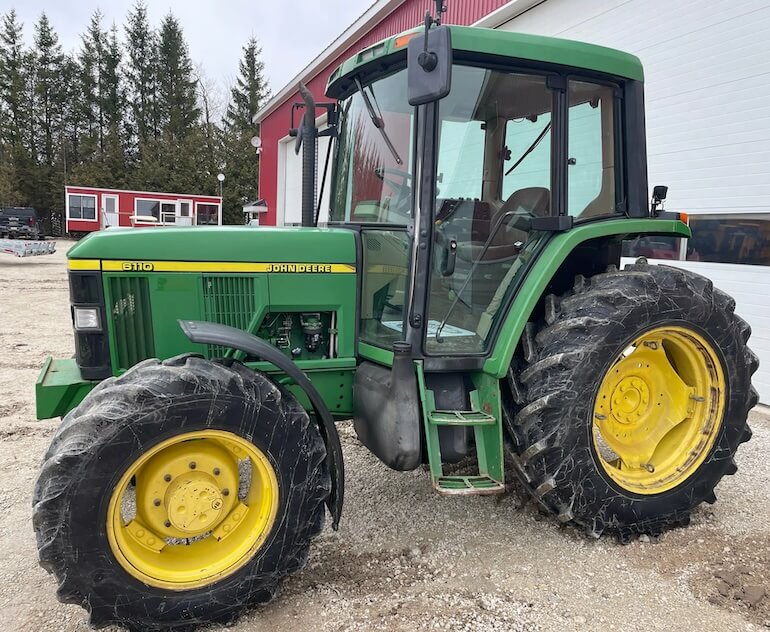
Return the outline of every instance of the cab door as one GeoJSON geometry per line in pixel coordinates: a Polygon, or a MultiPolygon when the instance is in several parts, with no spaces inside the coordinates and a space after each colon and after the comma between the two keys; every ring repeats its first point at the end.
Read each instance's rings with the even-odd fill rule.
{"type": "Polygon", "coordinates": [[[531,220],[551,214],[552,168],[552,113],[554,95],[545,76],[496,70],[475,66],[455,65],[453,69],[453,90],[439,105],[436,172],[437,186],[430,269],[428,275],[427,319],[423,349],[426,355],[447,356],[485,353],[492,323],[500,310],[505,295],[522,269],[531,235],[531,220]]]}

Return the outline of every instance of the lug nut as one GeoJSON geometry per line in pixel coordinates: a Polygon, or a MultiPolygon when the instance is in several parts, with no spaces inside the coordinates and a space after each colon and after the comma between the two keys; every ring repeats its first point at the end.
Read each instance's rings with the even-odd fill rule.
{"type": "Polygon", "coordinates": [[[215,476],[219,476],[220,474],[220,468],[216,467],[213,469],[213,473],[215,476]]]}
{"type": "Polygon", "coordinates": [[[195,470],[197,466],[195,462],[194,461],[189,463],[189,468],[195,470]]]}
{"type": "Polygon", "coordinates": [[[167,528],[170,528],[171,526],[171,522],[167,520],[164,522],[164,526],[167,528]]]}
{"type": "Polygon", "coordinates": [[[164,480],[165,482],[169,482],[172,480],[172,476],[169,474],[165,474],[164,476],[164,480]]]}
{"type": "Polygon", "coordinates": [[[153,501],[153,503],[155,507],[159,507],[161,504],[161,500],[157,498],[153,501]]]}
{"type": "Polygon", "coordinates": [[[224,488],[222,491],[223,496],[229,496],[230,492],[228,488],[224,488]]]}

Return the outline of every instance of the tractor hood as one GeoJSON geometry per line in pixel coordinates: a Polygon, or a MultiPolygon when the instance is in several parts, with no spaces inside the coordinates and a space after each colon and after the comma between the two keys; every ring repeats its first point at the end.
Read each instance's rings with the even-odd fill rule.
{"type": "Polygon", "coordinates": [[[208,227],[112,229],[93,233],[68,250],[68,259],[111,260],[195,261],[278,263],[291,262],[356,264],[355,234],[350,230],[327,228],[208,227]]]}

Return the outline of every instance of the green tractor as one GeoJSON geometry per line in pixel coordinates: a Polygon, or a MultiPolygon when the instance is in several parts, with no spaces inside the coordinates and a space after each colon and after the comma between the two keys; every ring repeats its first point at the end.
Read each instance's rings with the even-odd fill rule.
{"type": "Polygon", "coordinates": [[[368,47],[340,65],[328,83],[330,132],[316,130],[313,98],[303,89],[306,110],[296,137],[304,162],[303,227],[118,230],[92,234],[70,250],[68,260],[76,357],[47,360],[37,383],[38,418],[64,417],[48,451],[34,490],[34,523],[41,564],[57,578],[59,599],[87,607],[93,625],[116,624],[149,631],[231,619],[246,606],[270,600],[284,576],[301,569],[328,510],[335,529],[342,514],[344,483],[342,451],[334,421],[352,418],[358,439],[389,468],[406,471],[426,466],[433,489],[447,495],[500,494],[515,476],[543,510],[591,535],[612,534],[624,539],[686,524],[694,507],[715,500],[714,489],[724,475],[736,473],[734,453],[752,435],[745,420],[758,398],[750,383],[758,361],[746,345],[751,328],[734,313],[735,302],[704,277],[640,259],[620,270],[623,241],[646,236],[689,238],[686,216],[661,210],[666,187],[657,187],[648,203],[642,66],[635,56],[589,44],[468,27],[445,26],[428,17],[425,26],[368,47]],[[329,227],[316,228],[315,138],[323,132],[334,136],[329,227]]]}

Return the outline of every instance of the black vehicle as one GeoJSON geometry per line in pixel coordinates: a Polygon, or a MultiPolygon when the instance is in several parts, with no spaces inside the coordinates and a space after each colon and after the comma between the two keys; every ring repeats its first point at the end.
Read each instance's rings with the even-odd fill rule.
{"type": "Polygon", "coordinates": [[[44,238],[44,232],[42,219],[39,213],[33,207],[13,207],[0,209],[0,237],[35,239],[40,239],[44,238]]]}

